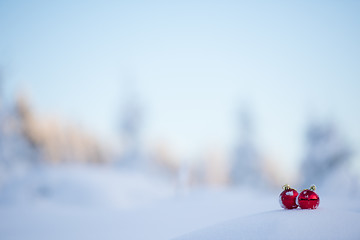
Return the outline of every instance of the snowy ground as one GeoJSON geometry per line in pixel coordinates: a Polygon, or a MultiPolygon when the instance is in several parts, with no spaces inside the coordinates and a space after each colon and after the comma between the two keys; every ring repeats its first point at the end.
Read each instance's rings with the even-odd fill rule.
{"type": "Polygon", "coordinates": [[[197,240],[202,239],[212,240],[253,239],[297,239],[301,240],[306,239],[359,239],[360,235],[359,220],[360,222],[360,212],[342,211],[322,208],[315,211],[311,210],[294,210],[290,211],[278,210],[271,211],[232,220],[188,234],[177,239],[197,240]]]}
{"type": "Polygon", "coordinates": [[[280,209],[277,192],[262,192],[246,189],[197,189],[186,193],[177,191],[173,183],[161,181],[155,177],[133,172],[102,168],[77,168],[42,169],[12,176],[1,186],[0,197],[0,239],[139,239],[170,239],[178,237],[182,239],[299,239],[303,236],[312,236],[316,239],[360,239],[358,224],[360,220],[360,201],[348,195],[345,199],[319,193],[321,199],[320,208],[316,210],[296,210],[288,211],[280,209]]]}

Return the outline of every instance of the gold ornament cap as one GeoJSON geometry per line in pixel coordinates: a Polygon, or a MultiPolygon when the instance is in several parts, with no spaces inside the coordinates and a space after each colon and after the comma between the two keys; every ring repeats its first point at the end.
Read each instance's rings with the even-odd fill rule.
{"type": "Polygon", "coordinates": [[[287,184],[286,184],[281,187],[285,190],[288,190],[292,188],[287,184]]]}

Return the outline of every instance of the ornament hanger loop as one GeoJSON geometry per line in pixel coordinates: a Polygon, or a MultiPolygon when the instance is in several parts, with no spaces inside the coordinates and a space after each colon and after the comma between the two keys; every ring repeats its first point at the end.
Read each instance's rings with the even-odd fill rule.
{"type": "Polygon", "coordinates": [[[310,189],[311,191],[315,191],[316,190],[316,186],[315,185],[311,185],[310,189]]]}
{"type": "Polygon", "coordinates": [[[284,184],[282,188],[285,190],[289,190],[290,188],[291,187],[287,184],[285,184],[285,186],[284,184]]]}

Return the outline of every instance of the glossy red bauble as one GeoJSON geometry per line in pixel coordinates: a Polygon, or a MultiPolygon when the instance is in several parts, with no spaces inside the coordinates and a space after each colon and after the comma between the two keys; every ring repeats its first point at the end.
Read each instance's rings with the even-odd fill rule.
{"type": "Polygon", "coordinates": [[[283,186],[284,190],[279,196],[279,201],[282,208],[287,209],[294,209],[298,207],[297,202],[296,204],[296,199],[298,195],[298,192],[294,189],[290,188],[290,186],[289,185],[285,185],[283,186]]]}
{"type": "Polygon", "coordinates": [[[315,187],[313,184],[310,189],[306,189],[301,192],[298,197],[298,205],[303,209],[315,209],[319,206],[320,200],[319,196],[315,192],[315,187]]]}

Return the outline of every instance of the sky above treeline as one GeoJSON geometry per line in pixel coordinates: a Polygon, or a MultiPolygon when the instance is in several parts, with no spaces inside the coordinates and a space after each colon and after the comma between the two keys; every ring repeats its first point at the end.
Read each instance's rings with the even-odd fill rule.
{"type": "Polygon", "coordinates": [[[113,140],[118,137],[122,108],[129,100],[136,99],[142,110],[142,132],[144,144],[149,147],[159,142],[166,142],[181,159],[191,160],[209,149],[218,148],[227,151],[232,148],[241,134],[239,128],[239,111],[246,108],[252,120],[254,132],[254,141],[263,154],[277,161],[287,169],[294,170],[304,154],[304,132],[309,120],[330,121],[335,123],[344,137],[356,151],[360,151],[360,79],[360,14],[360,1],[205,1],[96,1],[19,1],[1,0],[0,5],[0,63],[4,74],[3,91],[6,100],[10,103],[21,89],[25,89],[30,96],[34,107],[41,113],[56,115],[80,125],[104,139],[113,140]]]}

